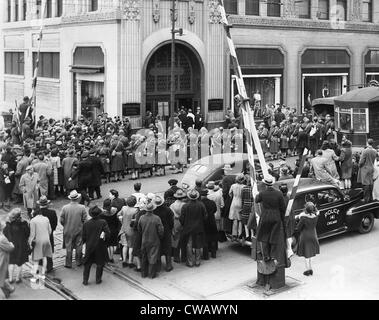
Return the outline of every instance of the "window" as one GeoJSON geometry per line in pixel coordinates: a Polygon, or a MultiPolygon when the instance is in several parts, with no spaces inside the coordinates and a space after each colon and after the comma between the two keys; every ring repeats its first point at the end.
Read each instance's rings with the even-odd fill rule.
{"type": "Polygon", "coordinates": [[[19,4],[17,0],[15,3],[15,21],[18,21],[19,19],[19,4]]]}
{"type": "Polygon", "coordinates": [[[319,0],[318,6],[318,10],[317,15],[318,19],[323,20],[328,20],[329,18],[329,0],[319,0]]]}
{"type": "Polygon", "coordinates": [[[23,0],[23,15],[22,20],[26,20],[27,8],[27,0],[23,0]]]}
{"type": "Polygon", "coordinates": [[[337,118],[338,122],[338,126],[342,132],[349,132],[354,129],[354,133],[368,133],[368,109],[364,108],[340,108],[336,107],[337,118]]]}
{"type": "Polygon", "coordinates": [[[362,21],[365,22],[372,22],[372,0],[363,0],[362,7],[362,21]]]}
{"type": "Polygon", "coordinates": [[[347,4],[346,0],[337,0],[336,11],[336,20],[339,21],[346,21],[347,19],[347,4]]]}
{"type": "Polygon", "coordinates": [[[57,0],[57,17],[61,17],[63,13],[63,0],[57,0]]]}
{"type": "Polygon", "coordinates": [[[302,65],[329,65],[327,64],[336,65],[350,65],[350,58],[348,54],[345,50],[325,50],[309,49],[303,54],[302,61],[302,65]]]}
{"type": "Polygon", "coordinates": [[[225,0],[224,3],[225,10],[227,14],[238,14],[238,0],[225,0]]]}
{"type": "Polygon", "coordinates": [[[237,56],[241,66],[244,67],[261,67],[263,66],[268,67],[279,68],[283,68],[284,64],[284,60],[283,55],[279,50],[275,49],[265,49],[243,48],[237,48],[237,56]]]}
{"type": "Polygon", "coordinates": [[[379,65],[379,50],[370,50],[367,54],[365,58],[365,64],[368,65],[379,65]]]}
{"type": "Polygon", "coordinates": [[[22,52],[5,52],[5,74],[20,75],[24,75],[24,53],[22,52]]]}
{"type": "MultiPolygon", "coordinates": [[[[41,77],[59,79],[60,75],[60,57],[59,53],[50,53],[44,52],[40,54],[40,59],[38,76],[41,77]]],[[[33,70],[36,67],[37,53],[33,52],[33,70]]]]}
{"type": "Polygon", "coordinates": [[[299,18],[304,19],[310,19],[311,15],[311,0],[303,0],[301,1],[297,1],[298,7],[298,14],[299,18]]]}
{"type": "Polygon", "coordinates": [[[36,7],[37,19],[40,19],[41,18],[42,6],[42,0],[37,0],[36,3],[36,7]]]}
{"type": "Polygon", "coordinates": [[[8,9],[7,14],[8,12],[7,18],[7,22],[11,22],[11,0],[8,0],[8,6],[6,7],[8,7],[7,11],[8,9]]]}
{"type": "Polygon", "coordinates": [[[259,16],[260,14],[259,5],[260,7],[260,1],[258,0],[245,0],[245,14],[248,15],[254,15],[259,16]]]}
{"type": "Polygon", "coordinates": [[[317,194],[317,199],[316,201],[317,207],[332,204],[338,202],[340,202],[342,199],[340,194],[334,189],[326,189],[328,190],[319,191],[317,194]]]}
{"type": "Polygon", "coordinates": [[[281,15],[281,0],[269,0],[271,1],[267,2],[267,16],[276,17],[280,17],[281,15]]]}
{"type": "Polygon", "coordinates": [[[98,9],[98,0],[91,0],[90,3],[90,7],[89,11],[94,12],[92,11],[97,11],[98,9]]]}
{"type": "Polygon", "coordinates": [[[46,0],[46,8],[45,17],[47,18],[51,18],[52,16],[52,0],[46,0]]]}

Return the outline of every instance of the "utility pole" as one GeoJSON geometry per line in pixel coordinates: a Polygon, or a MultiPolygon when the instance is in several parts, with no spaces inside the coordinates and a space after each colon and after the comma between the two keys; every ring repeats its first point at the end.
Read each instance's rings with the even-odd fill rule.
{"type": "Polygon", "coordinates": [[[176,33],[178,33],[181,37],[183,34],[183,30],[182,28],[176,29],[176,0],[172,0],[171,19],[172,25],[171,34],[172,32],[171,49],[171,76],[170,80],[171,84],[170,95],[170,118],[169,125],[173,130],[174,126],[174,115],[175,109],[174,111],[175,103],[175,91],[176,89],[175,85],[175,81],[176,47],[176,33]]]}
{"type": "Polygon", "coordinates": [[[176,18],[175,20],[176,12],[176,0],[172,0],[171,19],[172,24],[172,28],[171,33],[172,31],[171,53],[171,76],[170,80],[171,84],[170,95],[170,118],[169,125],[172,130],[174,127],[174,115],[175,109],[174,111],[175,101],[175,58],[176,54],[175,41],[175,31],[176,18]]]}

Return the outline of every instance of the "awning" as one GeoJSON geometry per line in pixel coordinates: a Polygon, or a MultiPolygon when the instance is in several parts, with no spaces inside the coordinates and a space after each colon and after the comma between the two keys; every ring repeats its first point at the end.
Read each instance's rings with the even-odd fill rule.
{"type": "Polygon", "coordinates": [[[343,108],[352,108],[363,107],[367,108],[369,104],[375,103],[379,102],[379,87],[365,87],[367,88],[357,89],[349,92],[343,95],[336,98],[335,101],[335,106],[343,108]]]}
{"type": "Polygon", "coordinates": [[[71,67],[70,72],[77,73],[85,74],[89,74],[104,73],[104,66],[92,66],[76,65],[72,65],[74,66],[69,66],[71,67]]]}
{"type": "Polygon", "coordinates": [[[312,103],[312,107],[316,106],[317,105],[334,105],[334,100],[338,97],[334,96],[336,97],[319,98],[313,100],[312,103]]]}

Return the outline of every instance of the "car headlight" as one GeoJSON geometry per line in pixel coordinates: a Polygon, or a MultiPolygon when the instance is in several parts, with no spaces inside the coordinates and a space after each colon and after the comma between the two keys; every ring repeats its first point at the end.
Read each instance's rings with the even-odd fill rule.
{"type": "Polygon", "coordinates": [[[189,188],[189,185],[185,183],[182,183],[182,187],[185,189],[189,188]]]}
{"type": "Polygon", "coordinates": [[[349,216],[353,215],[353,210],[351,207],[349,210],[348,208],[346,215],[349,216]]]}

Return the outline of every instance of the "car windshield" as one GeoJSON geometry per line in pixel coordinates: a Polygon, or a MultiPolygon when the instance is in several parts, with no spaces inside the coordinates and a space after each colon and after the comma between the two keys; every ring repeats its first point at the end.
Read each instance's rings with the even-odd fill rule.
{"type": "Polygon", "coordinates": [[[208,169],[209,168],[203,165],[194,165],[196,166],[192,167],[192,170],[196,172],[201,174],[205,173],[208,169]]]}

